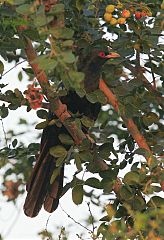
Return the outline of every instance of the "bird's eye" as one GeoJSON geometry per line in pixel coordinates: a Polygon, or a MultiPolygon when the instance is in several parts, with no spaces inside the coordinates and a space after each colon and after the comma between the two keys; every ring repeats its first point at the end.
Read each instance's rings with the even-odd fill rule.
{"type": "Polygon", "coordinates": [[[105,53],[103,52],[99,52],[98,56],[99,54],[99,57],[104,58],[105,58],[105,53]]]}

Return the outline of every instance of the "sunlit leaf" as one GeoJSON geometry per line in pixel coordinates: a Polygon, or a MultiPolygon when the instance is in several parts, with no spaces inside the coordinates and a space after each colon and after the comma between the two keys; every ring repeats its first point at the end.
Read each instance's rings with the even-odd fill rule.
{"type": "Polygon", "coordinates": [[[140,182],[140,176],[138,172],[132,171],[133,172],[128,172],[124,177],[123,182],[124,180],[124,183],[131,185],[139,184],[140,182]]]}
{"type": "Polygon", "coordinates": [[[93,178],[89,178],[85,181],[85,185],[87,185],[94,188],[101,189],[102,187],[100,182],[99,179],[92,177],[93,178]]]}
{"type": "Polygon", "coordinates": [[[0,74],[3,74],[4,69],[4,65],[2,61],[0,61],[0,74]]]}
{"type": "Polygon", "coordinates": [[[73,202],[77,205],[81,204],[83,200],[83,193],[84,195],[83,189],[83,185],[76,185],[72,190],[72,198],[73,202]]]}
{"type": "Polygon", "coordinates": [[[66,157],[67,156],[67,152],[66,149],[62,146],[60,145],[56,145],[58,146],[51,147],[50,150],[50,154],[54,157],[58,158],[59,157],[66,157]]]}
{"type": "Polygon", "coordinates": [[[59,138],[62,143],[68,145],[72,145],[74,142],[71,136],[67,134],[59,134],[59,138]]]}

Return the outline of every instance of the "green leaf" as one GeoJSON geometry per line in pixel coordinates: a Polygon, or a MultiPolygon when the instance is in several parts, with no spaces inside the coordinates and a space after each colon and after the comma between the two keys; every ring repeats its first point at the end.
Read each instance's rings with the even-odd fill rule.
{"type": "Polygon", "coordinates": [[[17,139],[14,139],[12,142],[12,146],[15,148],[18,142],[17,139]]]}
{"type": "Polygon", "coordinates": [[[143,121],[146,126],[149,126],[153,124],[153,123],[157,123],[159,120],[159,118],[157,114],[152,112],[147,113],[149,114],[143,116],[143,121]]]}
{"type": "Polygon", "coordinates": [[[18,77],[19,81],[22,81],[23,77],[21,70],[18,74],[18,77]]]}
{"type": "Polygon", "coordinates": [[[151,186],[153,192],[160,192],[161,191],[161,187],[157,186],[151,186]]]}
{"type": "Polygon", "coordinates": [[[83,10],[85,2],[85,0],[76,0],[76,7],[79,11],[83,10]]]}
{"type": "Polygon", "coordinates": [[[142,155],[146,157],[147,157],[151,154],[145,149],[143,148],[140,148],[136,149],[134,153],[137,154],[142,155]]]}
{"type": "Polygon", "coordinates": [[[93,160],[93,156],[90,152],[86,151],[83,151],[79,153],[80,157],[82,161],[83,162],[91,162],[93,160]]]}
{"type": "Polygon", "coordinates": [[[146,149],[140,148],[134,151],[135,155],[136,154],[142,155],[146,158],[148,159],[149,168],[152,169],[158,165],[158,161],[157,160],[154,156],[150,154],[151,153],[146,150],[146,149]]]}
{"type": "Polygon", "coordinates": [[[89,128],[94,126],[94,120],[91,119],[86,116],[83,116],[81,119],[82,124],[86,127],[89,128]]]}
{"type": "Polygon", "coordinates": [[[4,65],[2,61],[0,61],[0,75],[2,75],[4,71],[4,65]]]}
{"type": "Polygon", "coordinates": [[[128,202],[131,206],[132,210],[139,211],[141,211],[146,208],[146,203],[144,199],[142,198],[144,197],[139,196],[135,195],[137,196],[134,196],[134,198],[128,202]]]}
{"type": "Polygon", "coordinates": [[[58,167],[62,166],[62,165],[64,161],[66,156],[64,155],[60,157],[58,157],[58,159],[56,161],[56,167],[58,167]]]}
{"type": "Polygon", "coordinates": [[[103,104],[106,104],[107,103],[107,99],[103,92],[100,90],[96,90],[95,93],[97,97],[97,101],[103,104]]]}
{"type": "Polygon", "coordinates": [[[118,210],[116,212],[115,217],[118,218],[126,217],[128,214],[127,209],[125,207],[121,206],[120,206],[118,210]]]}
{"type": "Polygon", "coordinates": [[[26,2],[26,0],[13,0],[13,4],[16,5],[20,5],[26,2]]]}
{"type": "Polygon", "coordinates": [[[71,39],[73,37],[74,33],[74,31],[72,29],[64,27],[65,28],[54,28],[50,30],[50,31],[55,38],[58,39],[71,39]]]}
{"type": "Polygon", "coordinates": [[[109,180],[111,179],[106,178],[104,179],[102,179],[101,183],[102,189],[103,187],[104,193],[107,193],[105,194],[109,193],[108,194],[111,193],[113,189],[113,183],[114,185],[113,181],[109,180]]]}
{"type": "Polygon", "coordinates": [[[23,15],[29,15],[35,12],[35,9],[34,9],[32,4],[24,4],[22,5],[21,5],[17,7],[16,8],[16,12],[23,15]]]}
{"type": "Polygon", "coordinates": [[[72,52],[71,50],[67,51],[62,52],[62,54],[61,54],[64,61],[66,63],[70,64],[75,62],[75,56],[72,52]]]}
{"type": "Polygon", "coordinates": [[[111,143],[105,143],[99,147],[99,156],[104,159],[107,160],[109,157],[111,153],[111,149],[112,151],[111,147],[111,143]]]}
{"type": "Polygon", "coordinates": [[[54,14],[55,15],[61,13],[65,12],[64,11],[64,7],[65,8],[64,4],[60,3],[59,4],[55,4],[52,8],[51,7],[50,14],[54,14]]]}
{"type": "Polygon", "coordinates": [[[140,176],[138,172],[132,171],[130,172],[128,172],[124,177],[123,182],[129,185],[135,185],[140,183],[140,176]]]}
{"type": "Polygon", "coordinates": [[[148,201],[147,206],[149,207],[156,208],[160,208],[161,206],[161,209],[164,205],[164,198],[163,198],[159,196],[154,196],[148,201]]]}
{"type": "Polygon", "coordinates": [[[98,227],[97,231],[97,235],[98,237],[101,233],[102,235],[106,234],[107,230],[108,232],[108,225],[107,225],[104,223],[103,223],[98,227]]]}
{"type": "Polygon", "coordinates": [[[48,112],[45,110],[41,109],[37,111],[37,116],[42,119],[48,119],[48,112]]]}
{"type": "Polygon", "coordinates": [[[12,103],[8,105],[8,109],[12,110],[16,110],[19,106],[20,108],[20,104],[18,102],[16,103],[15,101],[13,105],[12,103]]]}
{"type": "Polygon", "coordinates": [[[82,203],[83,199],[84,192],[83,191],[83,185],[76,185],[72,190],[72,199],[75,204],[78,205],[82,203]]]}
{"type": "Polygon", "coordinates": [[[0,114],[1,118],[6,118],[8,115],[8,109],[9,108],[5,107],[4,103],[0,108],[0,114]]]}
{"type": "Polygon", "coordinates": [[[23,118],[20,118],[19,121],[18,125],[19,124],[20,125],[24,124],[27,125],[27,120],[23,118]]]}
{"type": "Polygon", "coordinates": [[[82,166],[81,159],[79,153],[74,153],[73,156],[75,160],[76,168],[77,166],[78,171],[81,171],[82,170],[82,166]]]}
{"type": "Polygon", "coordinates": [[[114,169],[109,168],[108,170],[102,171],[99,173],[100,177],[104,178],[102,179],[107,179],[111,181],[112,183],[112,180],[116,180],[118,172],[118,168],[114,169]]]}
{"type": "Polygon", "coordinates": [[[122,199],[127,200],[129,200],[133,198],[134,196],[134,194],[131,188],[127,186],[123,185],[120,190],[119,192],[122,199]]]}
{"type": "Polygon", "coordinates": [[[134,226],[134,228],[136,231],[145,230],[146,230],[147,226],[148,218],[150,218],[148,214],[140,213],[138,210],[137,213],[135,215],[135,221],[132,221],[132,226],[134,226]]]}
{"type": "Polygon", "coordinates": [[[54,170],[50,180],[50,184],[53,184],[55,180],[57,177],[58,175],[59,177],[60,169],[61,168],[55,168],[55,170],[54,170]]]}
{"type": "Polygon", "coordinates": [[[98,101],[97,96],[94,92],[90,93],[86,95],[87,100],[91,102],[92,103],[96,103],[98,101]]]}
{"type": "Polygon", "coordinates": [[[39,65],[42,70],[49,71],[54,70],[58,63],[56,59],[48,57],[50,56],[48,55],[40,55],[42,56],[38,56],[33,62],[34,63],[40,64],[39,65]]]}
{"type": "Polygon", "coordinates": [[[43,129],[48,126],[48,121],[44,121],[39,123],[35,126],[35,129],[43,129]]]}
{"type": "Polygon", "coordinates": [[[57,146],[53,146],[55,147],[50,148],[50,154],[54,157],[58,158],[59,156],[59,158],[62,157],[66,157],[67,155],[67,151],[63,146],[59,145],[57,146]]]}
{"type": "Polygon", "coordinates": [[[83,139],[82,143],[78,146],[79,151],[81,152],[82,151],[86,151],[90,149],[90,142],[88,138],[84,138],[86,139],[83,139]]]}
{"type": "Polygon", "coordinates": [[[63,46],[61,47],[72,47],[73,43],[74,44],[73,40],[66,40],[64,41],[63,41],[61,45],[63,46]]]}
{"type": "Polygon", "coordinates": [[[101,170],[99,166],[95,164],[92,163],[94,162],[90,162],[87,164],[87,168],[88,172],[95,173],[101,172],[99,171],[101,170]]]}
{"type": "Polygon", "coordinates": [[[19,89],[15,88],[14,91],[15,94],[17,98],[23,99],[24,98],[22,93],[19,89]]]}
{"type": "Polygon", "coordinates": [[[30,143],[28,146],[28,150],[32,152],[34,151],[38,151],[40,146],[40,144],[38,143],[30,143]]]}
{"type": "Polygon", "coordinates": [[[93,178],[89,178],[85,181],[85,185],[87,185],[94,188],[101,189],[102,187],[101,188],[101,184],[99,180],[99,179],[92,177],[93,178]]]}
{"type": "Polygon", "coordinates": [[[74,143],[74,142],[71,136],[66,134],[59,134],[59,138],[61,142],[62,143],[68,145],[73,145],[74,143]]]}
{"type": "Polygon", "coordinates": [[[120,169],[124,169],[126,167],[127,163],[126,159],[125,161],[124,159],[120,164],[120,169]]]}
{"type": "MultiPolygon", "coordinates": [[[[36,27],[38,27],[45,26],[48,22],[47,23],[47,19],[45,15],[46,14],[38,14],[38,16],[37,14],[34,22],[36,27]]],[[[54,19],[52,18],[51,18],[52,20],[54,19]]]]}
{"type": "Polygon", "coordinates": [[[1,89],[7,86],[9,84],[0,84],[0,87],[1,89]]]}
{"type": "Polygon", "coordinates": [[[81,98],[85,96],[86,93],[84,89],[80,88],[81,89],[76,89],[76,92],[81,98]]]}
{"type": "Polygon", "coordinates": [[[70,79],[70,81],[69,79],[71,86],[75,88],[75,87],[78,88],[80,87],[80,84],[83,80],[85,76],[83,72],[77,72],[75,71],[71,70],[68,72],[70,79]]]}

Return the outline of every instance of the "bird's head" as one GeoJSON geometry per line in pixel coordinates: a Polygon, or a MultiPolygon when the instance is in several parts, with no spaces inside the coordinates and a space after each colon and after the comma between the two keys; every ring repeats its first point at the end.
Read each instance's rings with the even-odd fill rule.
{"type": "Polygon", "coordinates": [[[113,52],[110,51],[109,53],[108,49],[104,50],[103,48],[104,51],[98,49],[94,49],[91,55],[89,55],[83,63],[84,68],[80,68],[85,72],[84,87],[86,91],[87,92],[91,92],[97,89],[98,89],[98,85],[101,73],[101,70],[106,61],[109,59],[119,58],[121,56],[117,53],[113,52]],[[88,63],[87,60],[87,59],[89,59],[88,63]],[[89,57],[90,56],[92,57],[89,57]]]}
{"type": "Polygon", "coordinates": [[[118,53],[114,52],[108,52],[100,51],[99,50],[98,55],[100,58],[108,60],[109,59],[119,58],[120,56],[118,53]]]}
{"type": "Polygon", "coordinates": [[[98,49],[94,49],[94,50],[91,55],[90,62],[89,60],[89,65],[87,65],[93,68],[91,69],[95,68],[94,72],[96,69],[99,72],[100,71],[102,66],[104,65],[107,60],[112,59],[120,58],[121,56],[117,53],[107,49],[103,50],[98,49]]]}

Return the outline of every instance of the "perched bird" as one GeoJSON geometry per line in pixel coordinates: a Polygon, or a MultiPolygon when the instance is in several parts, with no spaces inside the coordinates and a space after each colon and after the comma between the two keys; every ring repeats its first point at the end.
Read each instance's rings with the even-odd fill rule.
{"type": "MultiPolygon", "coordinates": [[[[42,135],[39,156],[38,156],[30,178],[27,184],[27,194],[24,205],[24,211],[27,216],[31,217],[35,217],[39,212],[43,204],[45,210],[49,212],[53,212],[58,207],[60,195],[61,195],[63,187],[64,171],[64,164],[58,169],[58,173],[53,183],[50,183],[51,177],[55,169],[57,169],[56,164],[56,160],[49,152],[51,147],[59,145],[63,145],[60,140],[58,136],[62,133],[69,134],[67,130],[64,126],[60,127],[54,124],[45,128],[42,135]]],[[[86,56],[86,58],[79,61],[78,70],[85,73],[84,86],[85,91],[88,93],[98,89],[98,85],[102,67],[105,62],[110,58],[115,58],[120,56],[116,53],[110,53],[106,54],[97,50],[95,50],[90,56],[86,56]]],[[[99,113],[101,107],[100,103],[94,103],[89,102],[85,96],[81,98],[75,91],[69,91],[67,95],[60,98],[62,102],[67,105],[68,110],[74,114],[78,113],[86,116],[94,120],[96,120],[99,113]]],[[[54,116],[50,113],[50,120],[52,120],[54,116]]],[[[69,148],[68,144],[63,146],[68,150],[69,148]]],[[[84,129],[84,132],[87,133],[87,129],[84,129]]]]}

